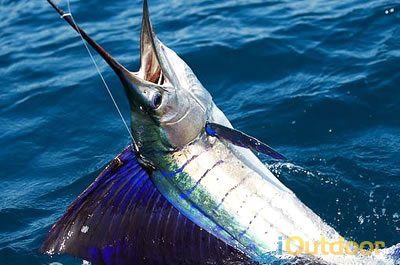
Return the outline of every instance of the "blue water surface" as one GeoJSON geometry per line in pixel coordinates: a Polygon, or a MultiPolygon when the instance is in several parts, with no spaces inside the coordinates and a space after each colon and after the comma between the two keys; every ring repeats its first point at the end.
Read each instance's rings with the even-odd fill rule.
{"type": "MultiPolygon", "coordinates": [[[[266,142],[290,158],[289,162],[279,163],[262,157],[281,181],[296,193],[300,199],[343,235],[357,241],[385,241],[388,246],[400,242],[400,88],[400,6],[393,1],[348,1],[304,0],[244,1],[236,0],[216,1],[150,0],[152,20],[160,39],[179,54],[190,65],[216,102],[236,127],[266,142]]],[[[59,17],[45,1],[0,0],[0,166],[0,264],[9,265],[62,263],[67,264],[82,264],[82,260],[66,257],[49,257],[39,254],[38,249],[47,232],[77,195],[87,187],[105,164],[129,143],[128,135],[109,97],[78,36],[59,17]]],[[[71,6],[75,19],[114,56],[130,69],[137,70],[139,63],[139,35],[141,16],[141,0],[106,1],[96,0],[71,0],[71,6]]],[[[128,105],[119,81],[106,64],[95,57],[125,117],[129,119],[128,105]]],[[[66,10],[67,1],[57,1],[66,10]]]]}

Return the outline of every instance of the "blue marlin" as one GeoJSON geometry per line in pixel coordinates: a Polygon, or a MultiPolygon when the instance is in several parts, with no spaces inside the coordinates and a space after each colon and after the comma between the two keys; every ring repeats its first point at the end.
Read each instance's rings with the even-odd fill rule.
{"type": "MultiPolygon", "coordinates": [[[[278,249],[283,240],[295,236],[310,244],[318,244],[321,240],[334,241],[342,237],[338,233],[298,199],[295,194],[278,180],[253,152],[265,153],[276,159],[285,159],[285,157],[264,143],[235,129],[220,109],[215,105],[209,92],[203,87],[190,68],[177,54],[162,43],[157,37],[150,21],[147,1],[144,1],[140,46],[140,69],[136,72],[130,71],[118,62],[76,24],[70,15],[48,0],[55,9],[105,60],[120,79],[130,105],[131,127],[134,143],[128,147],[109,164],[88,189],[83,192],[51,230],[49,235],[42,247],[42,251],[48,254],[68,253],[88,260],[95,264],[236,264],[285,264],[290,262],[320,264],[395,264],[391,255],[356,255],[324,253],[298,253],[294,255],[278,249]]],[[[293,241],[291,247],[296,250],[300,247],[300,243],[293,241]]]]}

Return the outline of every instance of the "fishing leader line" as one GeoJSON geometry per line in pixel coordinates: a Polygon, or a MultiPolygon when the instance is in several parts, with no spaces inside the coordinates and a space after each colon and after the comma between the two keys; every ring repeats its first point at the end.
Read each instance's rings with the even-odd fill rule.
{"type": "Polygon", "coordinates": [[[119,115],[125,127],[128,132],[130,138],[131,138],[132,142],[138,151],[137,146],[130,129],[124,118],[112,93],[96,62],[93,55],[83,37],[80,30],[75,21],[71,11],[70,0],[67,0],[67,3],[68,13],[65,13],[62,17],[66,16],[70,16],[72,21],[76,28],[81,40],[87,51],[91,59],[91,60],[95,67],[107,91],[119,115]]]}

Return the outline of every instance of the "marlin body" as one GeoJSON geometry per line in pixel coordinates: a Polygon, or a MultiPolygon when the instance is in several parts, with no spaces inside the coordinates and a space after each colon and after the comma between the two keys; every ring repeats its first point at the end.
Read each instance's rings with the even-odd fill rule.
{"type": "MultiPolygon", "coordinates": [[[[161,192],[182,212],[194,222],[238,248],[254,257],[260,257],[266,254],[276,252],[279,238],[297,235],[312,241],[318,241],[323,236],[330,239],[337,238],[338,234],[303,204],[299,201],[295,195],[279,181],[251,151],[233,145],[226,141],[210,136],[205,132],[201,132],[197,138],[181,149],[156,157],[159,168],[151,173],[152,179],[161,192]]],[[[231,125],[225,116],[215,105],[210,98],[205,115],[207,119],[230,127],[231,125]]],[[[198,81],[194,80],[195,88],[203,92],[206,98],[208,94],[198,81]]]]}
{"type": "MultiPolygon", "coordinates": [[[[144,3],[141,37],[141,66],[138,72],[129,72],[75,24],[70,14],[65,13],[49,0],[49,2],[76,31],[100,54],[116,73],[123,84],[131,108],[131,129],[135,144],[115,159],[69,209],[64,217],[54,227],[42,250],[50,254],[69,253],[88,259],[95,263],[102,264],[96,253],[101,252],[105,258],[105,248],[119,249],[119,256],[106,264],[134,264],[121,261],[121,246],[119,242],[124,241],[123,247],[136,247],[138,238],[149,241],[148,234],[131,228],[135,222],[142,222],[150,211],[150,222],[156,214],[159,225],[166,218],[164,231],[158,238],[155,234],[152,241],[162,239],[156,249],[167,252],[165,239],[174,247],[181,243],[168,236],[172,216],[176,217],[175,231],[180,223],[179,218],[186,218],[181,231],[186,231],[188,223],[192,224],[189,234],[207,235],[222,244],[231,252],[244,262],[275,263],[284,260],[289,261],[296,258],[278,251],[279,242],[285,238],[296,236],[309,243],[318,242],[323,238],[328,241],[335,241],[340,235],[297,198],[294,193],[282,184],[251,151],[260,151],[280,160],[284,157],[260,141],[235,130],[224,114],[214,103],[211,96],[198,80],[190,68],[177,54],[167,47],[156,37],[149,18],[147,2],[144,3]],[[133,194],[143,194],[135,190],[138,180],[148,176],[151,188],[143,188],[152,191],[147,199],[132,198],[133,194]],[[100,227],[107,231],[113,231],[115,225],[120,229],[130,226],[120,237],[111,232],[103,238],[97,234],[92,234],[92,241],[84,237],[87,231],[101,234],[100,227]],[[109,204],[115,206],[114,210],[104,211],[98,209],[109,204]],[[82,245],[81,249],[67,248],[72,244],[82,245]],[[113,222],[100,221],[110,217],[113,222]]],[[[328,262],[340,264],[372,264],[379,259],[373,257],[317,255],[305,258],[314,264],[328,262]]],[[[179,261],[169,262],[164,256],[160,264],[192,264],[179,261]]],[[[215,261],[209,264],[228,264],[224,261],[215,261]]],[[[206,252],[211,257],[222,253],[206,252]]],[[[194,244],[190,236],[186,244],[194,244]]],[[[152,227],[148,227],[143,231],[150,231],[152,227]]]]}

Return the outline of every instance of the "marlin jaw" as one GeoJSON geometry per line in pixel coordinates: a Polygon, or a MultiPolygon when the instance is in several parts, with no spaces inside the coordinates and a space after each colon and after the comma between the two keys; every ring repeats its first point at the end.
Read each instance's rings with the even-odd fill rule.
{"type": "Polygon", "coordinates": [[[88,42],[109,65],[119,77],[124,87],[131,105],[139,106],[143,109],[148,109],[155,108],[154,104],[159,102],[153,102],[145,95],[160,93],[164,90],[161,86],[166,83],[166,81],[162,73],[161,66],[158,62],[158,55],[155,53],[159,50],[155,48],[155,43],[160,41],[154,39],[154,36],[149,19],[148,12],[147,1],[144,1],[141,40],[141,66],[139,72],[132,72],[128,70],[108,53],[106,50],[95,41],[81,28],[77,25],[69,13],[66,13],[57,6],[51,1],[51,0],[47,0],[50,4],[70,25],[76,31],[88,42]]]}
{"type": "MultiPolygon", "coordinates": [[[[162,93],[170,88],[171,91],[173,86],[169,81],[169,77],[173,76],[174,73],[169,73],[160,59],[161,58],[165,58],[165,56],[161,56],[162,43],[157,38],[154,33],[150,20],[147,1],[144,1],[143,10],[143,15],[140,42],[140,63],[141,63],[139,71],[135,72],[129,72],[128,77],[128,82],[139,89],[139,94],[144,95],[148,100],[144,106],[139,106],[142,108],[147,106],[147,110],[157,109],[162,103],[162,93]]],[[[135,105],[135,100],[131,104],[135,105]]],[[[130,84],[124,84],[125,87],[130,84]]],[[[124,83],[124,80],[120,80],[124,83]]]]}

